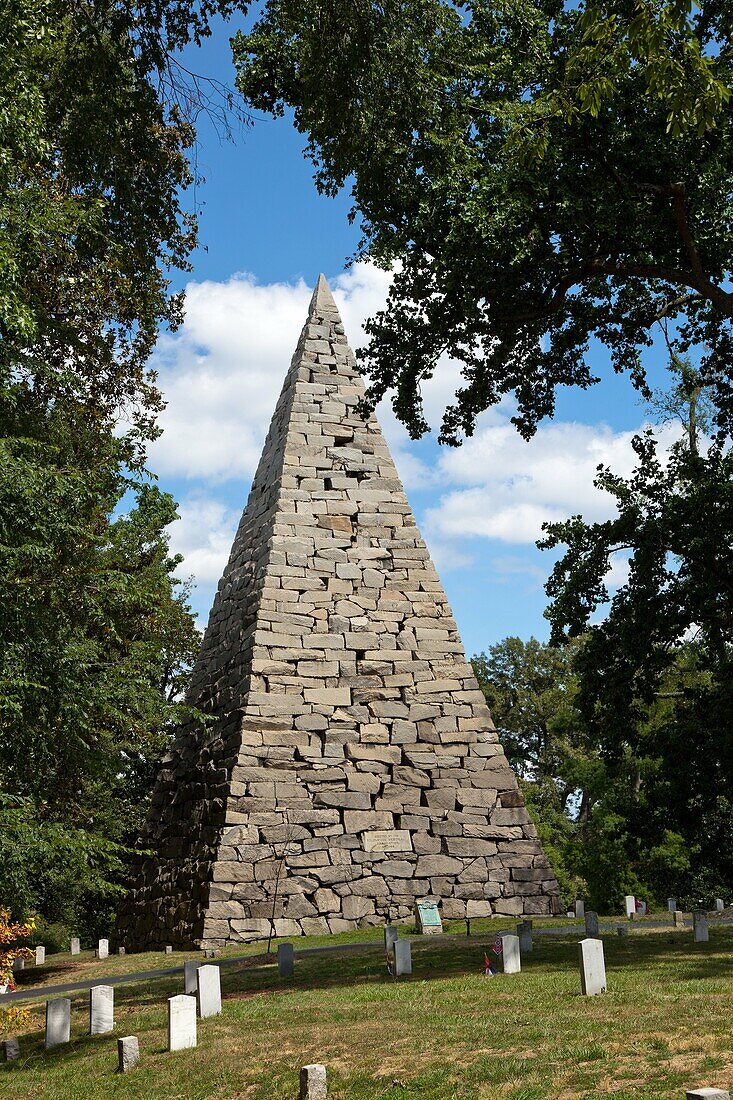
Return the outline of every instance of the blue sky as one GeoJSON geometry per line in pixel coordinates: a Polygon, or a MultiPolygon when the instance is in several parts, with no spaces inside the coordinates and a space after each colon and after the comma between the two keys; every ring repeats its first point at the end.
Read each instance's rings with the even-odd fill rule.
{"type": "MultiPolygon", "coordinates": [[[[162,336],[154,361],[169,405],[163,418],[164,435],[151,449],[150,467],[179,502],[181,518],[172,531],[172,546],[186,555],[182,573],[196,577],[194,605],[203,625],[242,509],[274,405],[301,327],[313,283],[321,270],[330,280],[353,346],[359,347],[362,321],[384,300],[389,277],[363,264],[345,273],[345,264],[358,245],[359,228],[348,224],[349,196],[318,197],[300,137],[288,120],[258,119],[229,144],[204,117],[200,119],[196,163],[205,180],[185,195],[185,206],[200,209],[200,246],[193,258],[194,272],[176,284],[187,288],[187,320],[178,334],[162,336]]],[[[598,520],[610,514],[610,501],[591,486],[595,466],[605,461],[621,472],[631,470],[630,438],[645,417],[628,380],[612,374],[602,349],[594,350],[593,365],[604,381],[590,392],[562,392],[554,421],[545,423],[530,443],[523,442],[509,423],[510,408],[500,408],[481,417],[475,437],[458,451],[437,446],[434,435],[412,444],[386,408],[379,413],[416,516],[434,556],[470,655],[511,634],[546,638],[544,582],[552,560],[533,546],[543,520],[579,513],[598,520]]],[[[233,79],[228,40],[233,28],[218,24],[202,49],[186,51],[187,66],[225,82],[233,79]]],[[[435,426],[459,379],[454,366],[446,362],[425,398],[435,426]]],[[[621,562],[613,576],[623,578],[621,562]]]]}

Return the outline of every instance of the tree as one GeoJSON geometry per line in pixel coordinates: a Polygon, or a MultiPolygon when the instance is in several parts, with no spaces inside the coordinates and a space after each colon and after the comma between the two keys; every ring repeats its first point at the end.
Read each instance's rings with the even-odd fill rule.
{"type": "Polygon", "coordinates": [[[731,734],[733,653],[733,455],[724,440],[706,441],[699,439],[700,377],[688,364],[681,368],[679,385],[664,404],[668,414],[680,414],[687,430],[667,454],[661,454],[652,429],[634,441],[639,466],[628,480],[602,468],[596,482],[614,496],[618,515],[603,523],[588,524],[578,515],[563,523],[547,525],[546,549],[566,545],[546,587],[552,602],[548,610],[554,642],[582,634],[584,639],[576,664],[579,686],[577,705],[609,768],[628,777],[623,799],[616,799],[627,826],[640,842],[640,853],[661,882],[659,851],[677,851],[677,892],[698,900],[698,895],[733,887],[733,862],[730,858],[733,824],[730,777],[733,772],[733,738],[731,734]],[[629,578],[610,598],[606,582],[611,560],[621,552],[629,556],[629,578]],[[687,865],[680,863],[681,848],[687,853],[687,865]]]}
{"type": "Polygon", "coordinates": [[[714,382],[721,423],[730,423],[733,296],[724,283],[731,273],[730,190],[733,132],[728,104],[733,56],[728,6],[712,0],[693,8],[679,0],[634,6],[617,1],[579,5],[550,0],[450,4],[437,0],[409,0],[399,4],[270,0],[254,29],[233,39],[238,86],[251,106],[278,115],[291,106],[297,128],[306,135],[319,189],[329,194],[349,185],[364,231],[363,250],[382,265],[399,264],[386,309],[368,324],[371,340],[360,361],[370,378],[370,404],[392,390],[395,412],[415,437],[426,430],[419,390],[445,352],[464,363],[465,384],[444,417],[441,440],[453,444],[472,432],[477,414],[511,393],[516,399],[515,424],[528,436],[541,418],[552,414],[557,386],[590,386],[596,381],[585,358],[591,338],[607,345],[616,371],[628,371],[637,387],[646,390],[642,356],[659,321],[675,321],[679,353],[706,345],[703,368],[714,382]]]}

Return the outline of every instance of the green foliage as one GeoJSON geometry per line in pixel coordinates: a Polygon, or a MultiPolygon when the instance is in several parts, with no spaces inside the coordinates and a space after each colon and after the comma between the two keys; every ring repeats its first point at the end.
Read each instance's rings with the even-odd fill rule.
{"type": "Polygon", "coordinates": [[[296,127],[306,135],[320,190],[330,193],[349,185],[364,231],[363,249],[382,265],[400,264],[387,307],[367,326],[371,340],[360,361],[371,380],[370,401],[392,392],[395,412],[415,437],[427,429],[419,392],[446,352],[464,364],[464,383],[444,418],[441,439],[453,444],[472,432],[477,414],[511,394],[516,400],[515,422],[525,436],[553,411],[557,386],[589,387],[596,381],[585,358],[591,339],[609,348],[615,369],[627,372],[643,392],[646,384],[640,358],[658,321],[678,319],[678,352],[707,345],[703,366],[715,383],[721,423],[730,422],[732,405],[727,376],[733,362],[733,296],[724,284],[733,269],[730,180],[733,176],[733,132],[729,108],[733,58],[729,7],[714,0],[692,7],[682,0],[654,3],[469,0],[456,6],[444,0],[408,0],[399,4],[269,0],[252,32],[233,40],[239,87],[252,107],[278,114],[291,106],[296,127]]]}

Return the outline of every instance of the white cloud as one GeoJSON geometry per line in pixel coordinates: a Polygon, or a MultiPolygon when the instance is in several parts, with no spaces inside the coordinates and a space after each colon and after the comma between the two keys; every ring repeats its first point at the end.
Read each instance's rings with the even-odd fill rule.
{"type": "Polygon", "coordinates": [[[193,575],[198,585],[216,585],[227,562],[240,514],[229,508],[217,499],[200,495],[192,495],[183,500],[178,506],[179,518],[171,527],[171,550],[181,554],[185,557],[179,572],[185,577],[193,575]]]}
{"type": "MultiPolygon", "coordinates": [[[[445,538],[482,537],[509,543],[531,543],[542,536],[542,523],[562,520],[580,512],[587,521],[600,521],[614,514],[613,497],[593,485],[598,465],[608,465],[615,473],[628,477],[637,462],[631,443],[634,431],[617,432],[605,425],[559,422],[542,425],[530,441],[523,440],[508,420],[495,410],[484,420],[474,436],[459,449],[443,452],[439,464],[442,483],[458,487],[448,490],[428,513],[429,526],[445,538]]],[[[661,428],[659,437],[665,446],[672,440],[675,428],[661,428]]]]}

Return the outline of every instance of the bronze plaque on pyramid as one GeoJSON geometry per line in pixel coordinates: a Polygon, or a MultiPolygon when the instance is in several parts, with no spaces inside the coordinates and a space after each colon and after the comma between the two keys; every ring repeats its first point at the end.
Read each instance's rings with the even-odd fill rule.
{"type": "Polygon", "coordinates": [[[129,948],[217,946],[267,937],[273,919],[276,936],[331,933],[413,916],[418,898],[437,901],[443,920],[498,914],[541,914],[556,911],[558,889],[462,645],[453,615],[376,419],[363,420],[357,407],[364,390],[330,290],[321,275],[272,422],[244,513],[213,605],[188,700],[211,719],[204,726],[194,721],[180,728],[156,784],[143,848],[155,853],[142,858],[118,917],[119,940],[129,948]]]}

